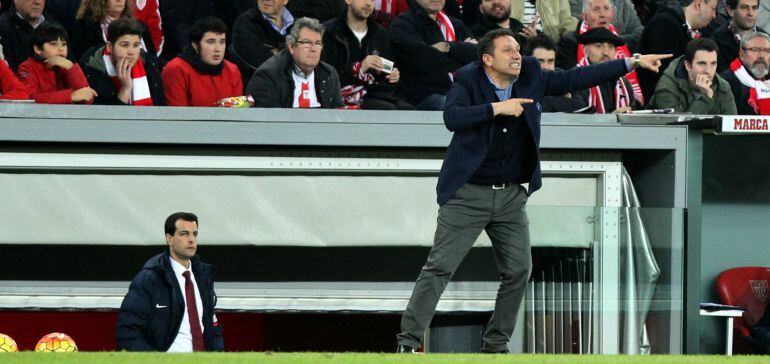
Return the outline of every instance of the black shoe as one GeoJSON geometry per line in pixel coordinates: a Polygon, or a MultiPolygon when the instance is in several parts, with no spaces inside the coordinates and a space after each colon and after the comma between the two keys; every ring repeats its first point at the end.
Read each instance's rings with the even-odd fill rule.
{"type": "Polygon", "coordinates": [[[398,345],[397,348],[396,353],[407,353],[416,354],[416,353],[415,349],[409,346],[405,345],[398,345]]]}
{"type": "Polygon", "coordinates": [[[483,348],[481,352],[485,354],[510,354],[510,351],[507,349],[500,350],[496,351],[492,351],[484,349],[483,348]]]}

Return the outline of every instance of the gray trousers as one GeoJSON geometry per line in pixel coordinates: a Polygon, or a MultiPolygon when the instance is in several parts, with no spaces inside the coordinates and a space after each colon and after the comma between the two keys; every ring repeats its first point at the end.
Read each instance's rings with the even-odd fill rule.
{"type": "Polygon", "coordinates": [[[401,332],[397,336],[398,344],[417,348],[433,317],[438,301],[451,277],[484,229],[492,242],[494,256],[501,282],[496,299],[494,312],[488,323],[483,336],[483,350],[490,351],[505,350],[514,328],[519,307],[524,295],[532,268],[528,220],[525,207],[528,198],[523,187],[515,186],[495,191],[491,186],[466,184],[454,194],[450,200],[439,208],[438,223],[432,248],[417,280],[410,299],[401,321],[401,332]]]}

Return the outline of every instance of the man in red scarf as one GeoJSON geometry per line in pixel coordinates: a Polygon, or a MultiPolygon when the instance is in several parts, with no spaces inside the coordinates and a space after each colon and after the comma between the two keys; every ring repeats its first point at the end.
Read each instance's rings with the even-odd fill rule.
{"type": "MultiPolygon", "coordinates": [[[[607,113],[626,113],[639,108],[639,104],[634,97],[631,83],[625,76],[603,83],[590,88],[581,90],[575,93],[574,98],[582,101],[584,105],[594,107],[596,113],[602,114],[607,113]]],[[[585,58],[579,63],[578,67],[607,62],[616,59],[617,48],[624,45],[623,40],[604,27],[593,28],[582,34],[578,35],[578,40],[586,54],[585,58]]]]}
{"type": "Polygon", "coordinates": [[[136,19],[124,18],[110,22],[107,33],[108,40],[107,44],[93,48],[85,53],[81,61],[81,65],[91,86],[98,94],[95,100],[95,104],[106,104],[142,106],[165,105],[162,80],[156,58],[151,54],[140,50],[142,26],[136,19]]]}
{"type": "MultiPolygon", "coordinates": [[[[613,24],[615,13],[614,5],[608,0],[584,0],[582,19],[576,31],[565,34],[559,41],[556,63],[557,67],[563,69],[569,69],[574,67],[581,62],[586,63],[584,45],[578,43],[577,36],[583,34],[591,29],[601,27],[605,28],[622,39],[625,44],[617,47],[616,52],[616,59],[622,59],[632,56],[632,52],[627,45],[629,41],[625,38],[633,38],[634,34],[626,36],[618,34],[613,24]]],[[[636,72],[632,71],[625,77],[630,81],[633,88],[634,97],[642,104],[644,103],[643,96],[637,80],[636,72]]]]}
{"type": "Polygon", "coordinates": [[[770,81],[767,74],[770,70],[770,36],[760,32],[750,32],[743,35],[740,44],[739,55],[721,75],[730,85],[735,101],[738,114],[743,115],[770,115],[770,81]]]}

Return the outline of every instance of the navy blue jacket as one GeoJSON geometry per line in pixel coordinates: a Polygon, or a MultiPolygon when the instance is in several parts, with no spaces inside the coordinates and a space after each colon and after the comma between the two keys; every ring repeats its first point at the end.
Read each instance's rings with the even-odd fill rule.
{"type": "MultiPolygon", "coordinates": [[[[177,334],[186,308],[181,289],[171,266],[168,250],[150,258],[132,281],[127,294],[122,302],[116,325],[116,338],[119,350],[138,351],[168,351],[177,334]]],[[[196,255],[192,260],[192,269],[202,301],[203,310],[202,317],[204,340],[207,351],[222,351],[224,347],[221,327],[213,323],[216,295],[213,284],[212,270],[211,265],[201,262],[196,255]]]]}
{"type": "MultiPolygon", "coordinates": [[[[455,74],[455,79],[447,95],[443,116],[446,127],[454,133],[441,169],[437,186],[437,201],[440,206],[446,203],[457,190],[470,180],[487,155],[492,133],[491,122],[494,118],[492,103],[498,100],[480,62],[476,61],[461,68],[455,74]]],[[[528,154],[537,159],[525,164],[534,166],[529,179],[529,195],[542,186],[539,162],[540,116],[544,96],[562,95],[619,78],[628,72],[625,60],[616,60],[586,67],[579,67],[566,71],[543,71],[535,57],[523,57],[521,72],[518,79],[514,84],[514,94],[516,98],[525,98],[534,99],[533,103],[524,105],[523,119],[527,122],[533,141],[535,150],[528,154]]]]}

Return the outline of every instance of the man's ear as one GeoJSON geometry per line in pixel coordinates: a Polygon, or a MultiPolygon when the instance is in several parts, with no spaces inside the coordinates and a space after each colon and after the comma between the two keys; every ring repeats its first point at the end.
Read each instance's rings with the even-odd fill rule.
{"type": "Polygon", "coordinates": [[[33,45],[33,49],[36,55],[40,57],[41,55],[42,57],[43,50],[42,48],[37,46],[38,45],[33,45]]]}
{"type": "Polygon", "coordinates": [[[492,64],[492,56],[488,54],[483,54],[482,57],[482,63],[488,67],[490,67],[492,64]]]}

